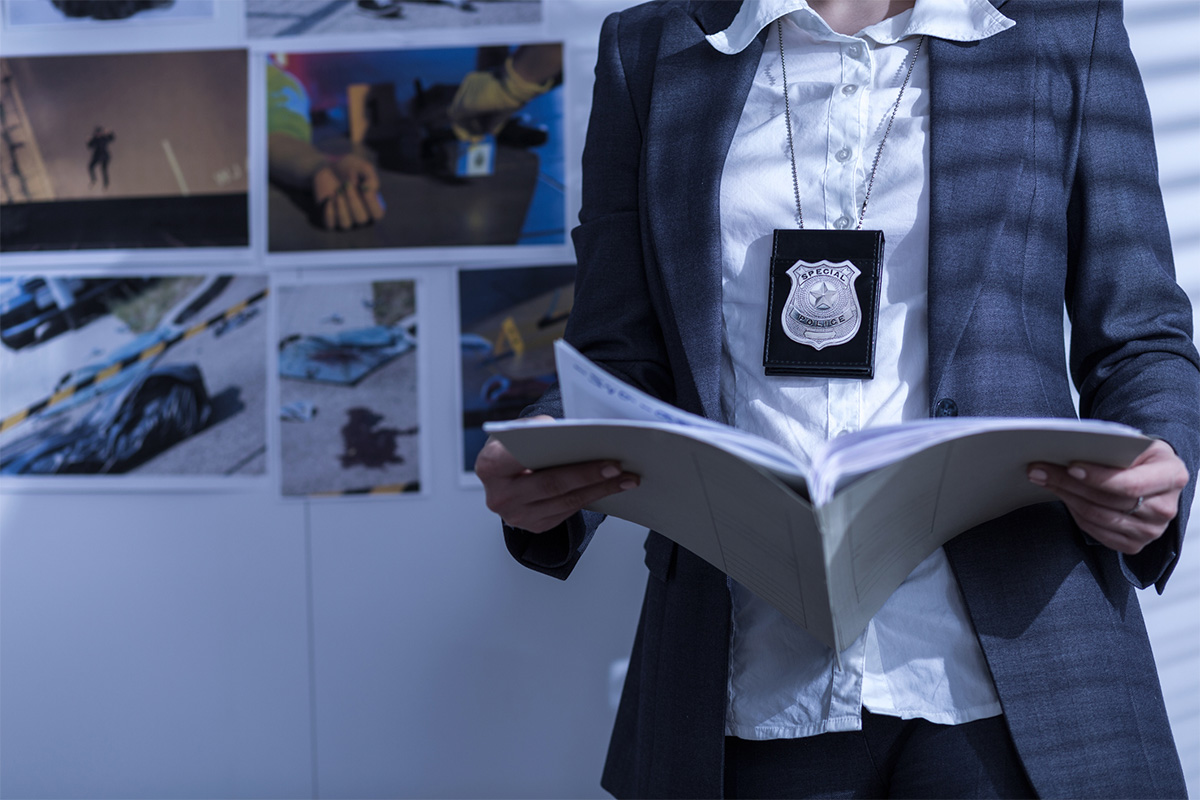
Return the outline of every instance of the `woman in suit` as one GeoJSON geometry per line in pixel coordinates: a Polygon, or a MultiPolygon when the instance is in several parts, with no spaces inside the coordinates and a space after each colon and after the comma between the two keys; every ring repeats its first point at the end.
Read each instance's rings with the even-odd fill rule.
{"type": "MultiPolygon", "coordinates": [[[[617,796],[1176,796],[1185,791],[1134,589],[1164,585],[1179,555],[1200,451],[1200,361],[1191,340],[1191,305],[1174,280],[1145,98],[1115,0],[1030,3],[750,0],[734,3],[654,3],[614,15],[604,25],[584,165],[583,205],[574,238],[580,267],[567,341],[621,378],[687,410],[755,429],[800,429],[790,446],[833,434],[811,420],[844,413],[843,395],[866,425],[925,416],[1086,416],[1128,423],[1159,439],[1130,469],[1035,463],[1028,474],[1062,501],[1029,507],[963,533],[910,577],[839,664],[708,564],[653,532],[646,541],[647,592],[602,784],[617,796]],[[788,149],[810,227],[846,227],[837,205],[859,208],[867,194],[885,236],[876,378],[764,377],[741,355],[761,346],[745,334],[767,313],[745,299],[766,293],[759,259],[775,229],[794,227],[788,149]],[[1062,321],[1064,301],[1072,326],[1067,354],[1062,321]],[[840,101],[864,104],[838,117],[840,101]],[[774,137],[755,150],[756,131],[774,137]],[[865,80],[845,78],[865,64],[865,80]]],[[[529,472],[493,440],[475,465],[516,559],[559,579],[568,576],[601,521],[584,506],[615,491],[636,491],[637,477],[606,461],[529,472]]],[[[553,390],[526,413],[561,414],[559,394],[553,390]]]]}

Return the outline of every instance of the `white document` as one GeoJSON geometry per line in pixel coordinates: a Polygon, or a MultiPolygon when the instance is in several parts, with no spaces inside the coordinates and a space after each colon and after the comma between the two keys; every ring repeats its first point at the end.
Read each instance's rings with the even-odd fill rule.
{"type": "Polygon", "coordinates": [[[619,461],[625,470],[641,475],[640,487],[600,500],[592,508],[655,529],[720,569],[774,605],[827,645],[839,652],[855,640],[872,617],[917,564],[958,533],[1020,507],[1055,499],[1053,494],[1027,481],[1026,468],[1031,461],[1062,463],[1079,460],[1122,466],[1130,464],[1151,440],[1128,426],[1093,420],[1003,418],[951,418],[869,429],[833,439],[807,466],[772,442],[672,407],[611,376],[563,342],[557,342],[556,357],[566,419],[524,420],[484,425],[525,466],[533,469],[599,459],[619,461]]]}

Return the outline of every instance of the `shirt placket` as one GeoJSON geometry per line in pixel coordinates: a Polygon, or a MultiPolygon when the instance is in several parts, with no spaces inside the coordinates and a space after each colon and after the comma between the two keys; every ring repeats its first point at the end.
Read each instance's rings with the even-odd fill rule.
{"type": "Polygon", "coordinates": [[[858,210],[856,199],[860,196],[858,183],[867,131],[867,106],[871,83],[871,53],[860,39],[845,39],[837,43],[841,64],[841,82],[833,86],[829,114],[830,126],[826,164],[826,216],[830,227],[840,230],[851,230],[856,226],[858,210]]]}
{"type": "MultiPolygon", "coordinates": [[[[871,54],[865,43],[858,39],[844,39],[838,42],[841,67],[841,82],[833,87],[830,105],[830,136],[827,160],[826,206],[830,227],[840,230],[852,230],[856,227],[863,157],[862,150],[867,138],[868,104],[871,82],[871,54]]],[[[864,650],[860,639],[840,655],[840,664],[833,668],[829,713],[833,729],[843,729],[844,720],[855,720],[854,728],[861,728],[860,715],[864,650]]],[[[862,381],[855,379],[830,379],[826,438],[857,431],[861,428],[862,404],[862,381]]]]}
{"type": "MultiPolygon", "coordinates": [[[[864,189],[861,185],[865,160],[863,151],[868,135],[868,104],[872,82],[873,60],[871,50],[862,39],[848,38],[838,42],[841,67],[841,82],[833,86],[829,115],[830,124],[826,163],[826,217],[833,229],[852,230],[857,226],[858,203],[864,189]]],[[[862,384],[860,380],[834,379],[829,382],[829,399],[826,438],[860,430],[862,423],[862,384]]]]}

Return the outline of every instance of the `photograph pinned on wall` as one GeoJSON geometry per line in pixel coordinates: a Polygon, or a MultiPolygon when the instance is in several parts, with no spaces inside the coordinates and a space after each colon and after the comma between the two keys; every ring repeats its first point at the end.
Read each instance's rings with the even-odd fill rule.
{"type": "Polygon", "coordinates": [[[265,473],[267,364],[266,278],[254,275],[143,276],[42,274],[0,277],[0,434],[0,475],[124,474],[134,476],[253,476],[265,473]]]}
{"type": "Polygon", "coordinates": [[[305,35],[370,33],[401,33],[423,29],[539,24],[542,18],[542,0],[246,0],[246,29],[248,37],[259,38],[305,35]]]}
{"type": "Polygon", "coordinates": [[[556,382],[553,342],[562,338],[573,302],[575,267],[571,265],[459,270],[459,299],[463,449],[463,470],[473,472],[474,462],[487,437],[482,428],[484,422],[516,419],[524,408],[541,397],[544,391],[556,382]]]}
{"type": "Polygon", "coordinates": [[[98,26],[107,28],[115,24],[130,24],[172,22],[191,22],[213,18],[215,0],[5,0],[6,21],[11,26],[52,25],[74,27],[98,26]]]}
{"type": "Polygon", "coordinates": [[[414,280],[393,280],[278,286],[280,434],[282,493],[286,496],[327,496],[401,494],[420,490],[420,432],[418,404],[416,289],[414,280]]]}
{"type": "Polygon", "coordinates": [[[267,89],[269,250],[273,252],[332,249],[564,244],[566,231],[563,150],[562,45],[555,43],[452,48],[319,53],[276,53],[267,58],[267,89]]]}
{"type": "Polygon", "coordinates": [[[248,246],[247,164],[247,57],[245,49],[122,54],[0,58],[0,216],[0,252],[122,248],[239,247],[248,246]]]}

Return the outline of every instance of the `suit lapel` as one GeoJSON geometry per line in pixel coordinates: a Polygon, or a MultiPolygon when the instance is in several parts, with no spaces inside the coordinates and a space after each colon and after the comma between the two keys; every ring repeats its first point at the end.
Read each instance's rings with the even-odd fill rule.
{"type": "MultiPolygon", "coordinates": [[[[984,285],[998,279],[1019,254],[1011,250],[1011,237],[1025,232],[1012,230],[1015,219],[1023,226],[1035,176],[1022,174],[1032,153],[1034,80],[1036,60],[1031,43],[1035,37],[999,34],[984,40],[966,44],[933,38],[929,44],[931,86],[929,308],[929,399],[944,396],[943,379],[984,285]]],[[[1030,13],[1019,24],[1035,24],[1030,13]]]]}
{"type": "Polygon", "coordinates": [[[658,273],[673,319],[662,321],[668,336],[677,331],[703,412],[709,417],[719,418],[719,361],[721,342],[721,249],[719,207],[720,175],[762,52],[762,37],[735,57],[719,53],[704,38],[705,33],[726,28],[738,6],[733,3],[701,3],[694,20],[681,6],[665,20],[658,55],[646,138],[646,196],[654,199],[649,205],[648,219],[658,273]]]}

